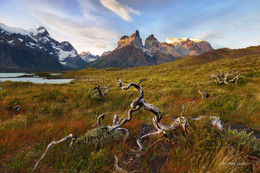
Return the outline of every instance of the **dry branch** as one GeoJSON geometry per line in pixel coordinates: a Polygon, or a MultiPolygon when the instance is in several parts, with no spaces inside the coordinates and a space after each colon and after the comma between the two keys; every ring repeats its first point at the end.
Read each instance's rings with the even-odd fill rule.
{"type": "Polygon", "coordinates": [[[141,172],[139,171],[133,171],[129,172],[119,167],[118,163],[118,159],[114,154],[115,162],[114,166],[117,172],[122,173],[132,173],[141,172]]]}
{"type": "Polygon", "coordinates": [[[44,158],[48,151],[51,146],[54,145],[58,144],[67,140],[70,138],[72,138],[70,145],[70,148],[74,148],[74,144],[77,138],[75,135],[71,134],[69,134],[69,135],[62,139],[58,141],[54,141],[49,144],[48,145],[46,149],[46,150],[42,156],[36,163],[32,171],[33,172],[37,167],[40,161],[44,158]]]}
{"type": "Polygon", "coordinates": [[[129,136],[129,132],[128,129],[125,128],[121,128],[117,127],[120,125],[120,122],[117,115],[116,114],[114,115],[113,124],[112,126],[108,125],[110,126],[101,126],[101,124],[100,124],[103,119],[104,121],[104,118],[106,114],[103,114],[99,116],[96,124],[92,125],[89,125],[92,127],[97,126],[101,129],[107,130],[109,131],[113,131],[110,129],[113,129],[117,131],[117,132],[124,131],[125,131],[126,134],[125,135],[124,141],[126,141],[129,136]],[[116,127],[118,128],[115,128],[116,127]]]}
{"type": "Polygon", "coordinates": [[[118,163],[118,159],[114,154],[115,162],[114,166],[116,170],[117,171],[121,173],[127,173],[129,172],[119,167],[118,163]]]}
{"type": "Polygon", "coordinates": [[[230,83],[234,83],[236,84],[240,77],[241,78],[246,78],[240,74],[242,73],[234,72],[230,72],[232,73],[226,72],[223,73],[221,69],[218,74],[214,73],[214,71],[211,75],[211,78],[218,84],[224,84],[228,85],[230,83]]]}
{"type": "MultiPolygon", "coordinates": [[[[109,86],[105,86],[104,88],[101,86],[103,85],[99,84],[94,88],[93,88],[92,92],[93,90],[92,94],[93,96],[93,94],[98,93],[99,96],[102,97],[108,94],[109,90],[109,86]],[[103,93],[102,92],[103,89],[106,91],[103,93]]],[[[90,91],[91,93],[91,90],[90,91]]]]}
{"type": "MultiPolygon", "coordinates": [[[[140,109],[142,109],[147,110],[151,112],[155,115],[152,120],[153,124],[157,131],[146,134],[137,139],[137,142],[139,149],[140,152],[143,148],[142,144],[142,140],[147,137],[160,134],[165,134],[166,138],[168,136],[166,132],[171,132],[176,130],[177,128],[181,127],[186,133],[187,131],[187,127],[189,127],[190,126],[187,120],[183,115],[186,109],[186,104],[184,104],[180,112],[180,116],[174,121],[172,125],[168,126],[165,125],[161,123],[162,114],[160,110],[155,106],[153,104],[149,104],[145,102],[144,97],[144,93],[142,88],[139,84],[131,83],[125,87],[123,82],[119,79],[118,80],[118,86],[122,88],[123,90],[127,90],[132,87],[136,88],[137,89],[139,93],[139,97],[133,100],[133,101],[130,106],[132,107],[128,112],[128,117],[124,119],[121,123],[113,127],[110,131],[114,130],[120,127],[126,123],[126,122],[130,121],[132,117],[132,113],[140,109]]],[[[218,118],[220,117],[215,117],[211,116],[210,118],[209,116],[212,125],[218,127],[221,131],[223,128],[221,124],[221,120],[218,118]]],[[[203,118],[203,116],[200,117],[193,120],[199,120],[203,118]]]]}
{"type": "Polygon", "coordinates": [[[212,116],[202,116],[204,115],[201,116],[197,118],[192,118],[192,120],[196,121],[204,119],[209,119],[211,123],[212,126],[216,127],[220,130],[223,130],[222,121],[221,122],[220,117],[212,116]]]}

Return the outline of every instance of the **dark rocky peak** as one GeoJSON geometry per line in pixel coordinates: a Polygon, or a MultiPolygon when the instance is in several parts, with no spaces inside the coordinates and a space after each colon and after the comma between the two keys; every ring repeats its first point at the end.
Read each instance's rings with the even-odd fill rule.
{"type": "Polygon", "coordinates": [[[139,32],[137,29],[136,32],[129,37],[140,37],[139,32]]]}
{"type": "Polygon", "coordinates": [[[155,46],[158,47],[159,45],[159,41],[155,38],[153,34],[149,35],[145,41],[145,48],[148,49],[149,49],[155,46]]]}
{"type": "Polygon", "coordinates": [[[150,35],[145,39],[147,40],[151,40],[158,41],[154,36],[152,33],[151,35],[150,35]]]}
{"type": "Polygon", "coordinates": [[[153,40],[155,38],[153,34],[152,34],[150,35],[149,35],[147,39],[149,39],[153,40]]]}
{"type": "Polygon", "coordinates": [[[121,37],[120,40],[127,39],[130,37],[126,35],[125,35],[121,37]]]}
{"type": "Polygon", "coordinates": [[[136,32],[129,37],[126,35],[122,36],[120,40],[118,42],[118,47],[116,48],[121,48],[125,46],[131,45],[139,49],[143,50],[142,39],[140,37],[139,32],[137,29],[136,32]]]}
{"type": "Polygon", "coordinates": [[[67,41],[64,41],[60,43],[60,48],[63,50],[67,51],[71,51],[75,50],[73,46],[67,41]]]}

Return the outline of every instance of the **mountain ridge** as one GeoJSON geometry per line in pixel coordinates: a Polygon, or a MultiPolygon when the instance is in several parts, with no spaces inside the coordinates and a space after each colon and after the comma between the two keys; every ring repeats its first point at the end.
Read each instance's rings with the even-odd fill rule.
{"type": "Polygon", "coordinates": [[[36,56],[33,58],[38,59],[40,55],[42,58],[46,58],[46,61],[50,63],[49,65],[42,65],[44,66],[37,65],[37,68],[44,70],[48,69],[53,70],[53,68],[48,68],[48,66],[52,67],[51,66],[57,62],[61,65],[56,65],[58,70],[71,69],[78,69],[86,67],[86,62],[82,60],[73,46],[67,41],[59,42],[52,38],[46,28],[39,26],[36,28],[28,30],[13,27],[9,27],[3,24],[0,24],[0,42],[1,48],[0,46],[1,58],[0,65],[5,67],[16,68],[20,67],[21,68],[34,68],[36,61],[36,59],[34,64],[29,65],[29,61],[21,54],[20,56],[24,58],[24,61],[27,61],[27,66],[22,66],[23,64],[17,64],[19,58],[12,55],[14,54],[18,55],[21,50],[29,55],[31,51],[32,56],[34,52],[38,52],[39,56],[36,56]],[[48,58],[52,58],[57,61],[50,62],[52,61],[48,58]],[[8,61],[10,63],[3,63],[8,61]],[[9,51],[12,50],[12,53],[9,51]],[[2,48],[5,47],[5,49],[2,48]]]}
{"type": "Polygon", "coordinates": [[[160,42],[155,38],[153,34],[148,36],[145,41],[145,46],[142,42],[142,39],[138,30],[136,30],[130,37],[126,35],[123,36],[119,39],[117,48],[110,52],[102,55],[100,59],[91,63],[86,66],[88,67],[103,68],[114,67],[118,67],[125,68],[138,66],[155,65],[164,63],[172,61],[176,59],[191,55],[199,55],[206,52],[213,50],[213,49],[209,43],[203,40],[199,40],[193,41],[193,39],[183,39],[177,43],[177,42],[168,43],[166,42],[160,42]]]}

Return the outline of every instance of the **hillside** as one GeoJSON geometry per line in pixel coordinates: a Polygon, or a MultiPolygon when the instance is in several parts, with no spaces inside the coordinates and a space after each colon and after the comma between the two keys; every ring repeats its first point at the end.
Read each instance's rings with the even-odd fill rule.
{"type": "MultiPolygon", "coordinates": [[[[211,126],[209,122],[191,123],[192,133],[188,133],[178,130],[172,134],[167,134],[160,136],[155,136],[142,141],[144,148],[143,152],[137,154],[130,149],[138,150],[136,139],[146,133],[155,131],[152,122],[153,113],[142,109],[135,111],[131,120],[121,127],[128,129],[130,133],[128,138],[124,143],[124,134],[114,131],[110,133],[88,125],[97,123],[98,115],[107,114],[100,125],[111,125],[115,114],[121,118],[126,115],[133,100],[139,95],[136,89],[123,90],[117,86],[117,78],[121,79],[126,85],[132,82],[137,83],[141,80],[140,84],[144,92],[145,101],[156,106],[162,113],[161,123],[171,125],[180,114],[181,107],[186,103],[186,109],[182,116],[188,119],[200,117],[202,115],[220,117],[225,128],[231,127],[254,131],[254,136],[260,133],[260,46],[237,50],[225,49],[219,49],[200,55],[187,57],[159,65],[128,68],[115,68],[99,69],[89,68],[77,71],[68,71],[61,74],[61,78],[74,78],[73,83],[57,85],[25,83],[20,81],[16,83],[8,81],[0,83],[0,139],[0,172],[31,172],[34,165],[44,153],[47,146],[50,142],[59,140],[72,133],[78,137],[74,149],[70,149],[68,141],[52,146],[35,171],[36,172],[114,172],[115,155],[119,160],[118,165],[123,169],[129,171],[152,172],[209,172],[259,172],[259,140],[245,133],[232,130],[219,131],[211,126]],[[219,70],[231,72],[240,72],[243,77],[238,79],[237,84],[216,84],[211,78],[212,73],[218,73],[219,70]],[[103,97],[88,92],[98,85],[109,86],[108,94],[103,97]],[[209,93],[210,98],[201,98],[198,90],[209,93]],[[16,104],[20,106],[21,110],[15,111],[16,104]],[[173,140],[165,137],[173,135],[173,140]]],[[[129,47],[125,47],[134,51],[139,51],[129,47]]],[[[147,58],[147,62],[153,61],[147,58]]]]}
{"type": "Polygon", "coordinates": [[[156,64],[156,60],[142,52],[141,50],[136,48],[133,46],[129,45],[120,49],[115,50],[106,56],[92,63],[88,64],[88,67],[104,68],[109,67],[120,67],[125,68],[130,67],[141,66],[145,66],[152,65],[156,64]]]}
{"type": "Polygon", "coordinates": [[[1,64],[0,67],[0,71],[31,71],[44,71],[49,70],[54,71],[67,70],[72,69],[61,64],[46,52],[39,49],[30,49],[23,46],[13,46],[11,47],[5,44],[0,44],[1,48],[0,49],[0,60],[1,64]]]}

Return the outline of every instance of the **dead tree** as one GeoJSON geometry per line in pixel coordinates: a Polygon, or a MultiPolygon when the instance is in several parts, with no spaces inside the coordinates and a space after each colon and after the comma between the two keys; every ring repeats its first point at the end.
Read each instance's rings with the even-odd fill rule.
{"type": "MultiPolygon", "coordinates": [[[[143,109],[151,112],[155,115],[152,119],[153,124],[157,131],[150,133],[144,135],[137,139],[137,143],[139,147],[140,152],[143,148],[142,144],[141,144],[143,139],[150,136],[162,134],[167,137],[167,133],[174,131],[178,128],[181,127],[186,133],[187,131],[187,127],[189,127],[190,126],[186,118],[182,116],[185,106],[182,109],[180,113],[180,117],[179,117],[174,121],[172,125],[168,126],[161,123],[162,115],[161,111],[155,106],[152,104],[148,104],[144,99],[144,94],[143,90],[141,86],[134,83],[131,83],[125,87],[123,82],[119,79],[118,82],[118,86],[122,88],[123,90],[127,90],[132,87],[136,88],[137,89],[139,93],[139,97],[133,100],[134,101],[130,104],[131,108],[128,112],[128,117],[124,119],[121,123],[119,123],[110,129],[110,131],[114,130],[123,126],[126,122],[130,121],[132,117],[132,113],[140,109],[143,109]]],[[[215,125],[217,122],[221,122],[219,118],[217,117],[211,117],[212,119],[212,125],[215,125]]],[[[221,130],[222,129],[220,126],[216,126],[221,130]]],[[[202,117],[198,119],[201,119],[202,117]]],[[[197,120],[197,119],[193,119],[196,120],[197,120]]]]}
{"type": "MultiPolygon", "coordinates": [[[[101,86],[103,85],[99,84],[92,90],[93,91],[92,95],[96,93],[98,93],[99,96],[102,97],[108,94],[109,90],[109,86],[105,86],[104,88],[101,86]],[[103,88],[105,90],[105,91],[103,94],[102,92],[103,88]]],[[[91,92],[91,90],[89,91],[91,92]]]]}
{"type": "Polygon", "coordinates": [[[58,144],[67,140],[70,138],[72,138],[70,145],[70,148],[74,148],[74,144],[77,138],[75,135],[71,134],[69,134],[69,135],[62,139],[58,141],[54,141],[49,144],[48,145],[46,149],[46,150],[42,156],[36,163],[32,171],[33,172],[37,167],[40,161],[44,158],[48,151],[51,146],[54,145],[58,144]]]}
{"type": "MultiPolygon", "coordinates": [[[[98,126],[101,129],[109,131],[115,127],[116,126],[120,124],[120,122],[117,115],[116,114],[114,115],[113,124],[112,126],[108,125],[110,126],[101,126],[101,121],[104,120],[106,114],[103,114],[99,116],[97,120],[97,123],[93,125],[89,125],[92,127],[98,126]]],[[[129,136],[129,133],[128,129],[124,128],[116,128],[115,131],[120,132],[125,131],[126,134],[124,140],[125,142],[129,136]]]]}
{"type": "Polygon", "coordinates": [[[198,93],[200,93],[202,98],[209,98],[211,96],[206,92],[198,90],[198,93]]]}
{"type": "Polygon", "coordinates": [[[230,72],[225,72],[223,73],[221,69],[219,72],[219,74],[214,73],[214,71],[211,75],[211,78],[218,84],[222,84],[229,85],[227,84],[232,83],[236,84],[239,79],[239,78],[243,78],[245,77],[241,75],[241,73],[234,72],[228,73],[230,72]]]}

